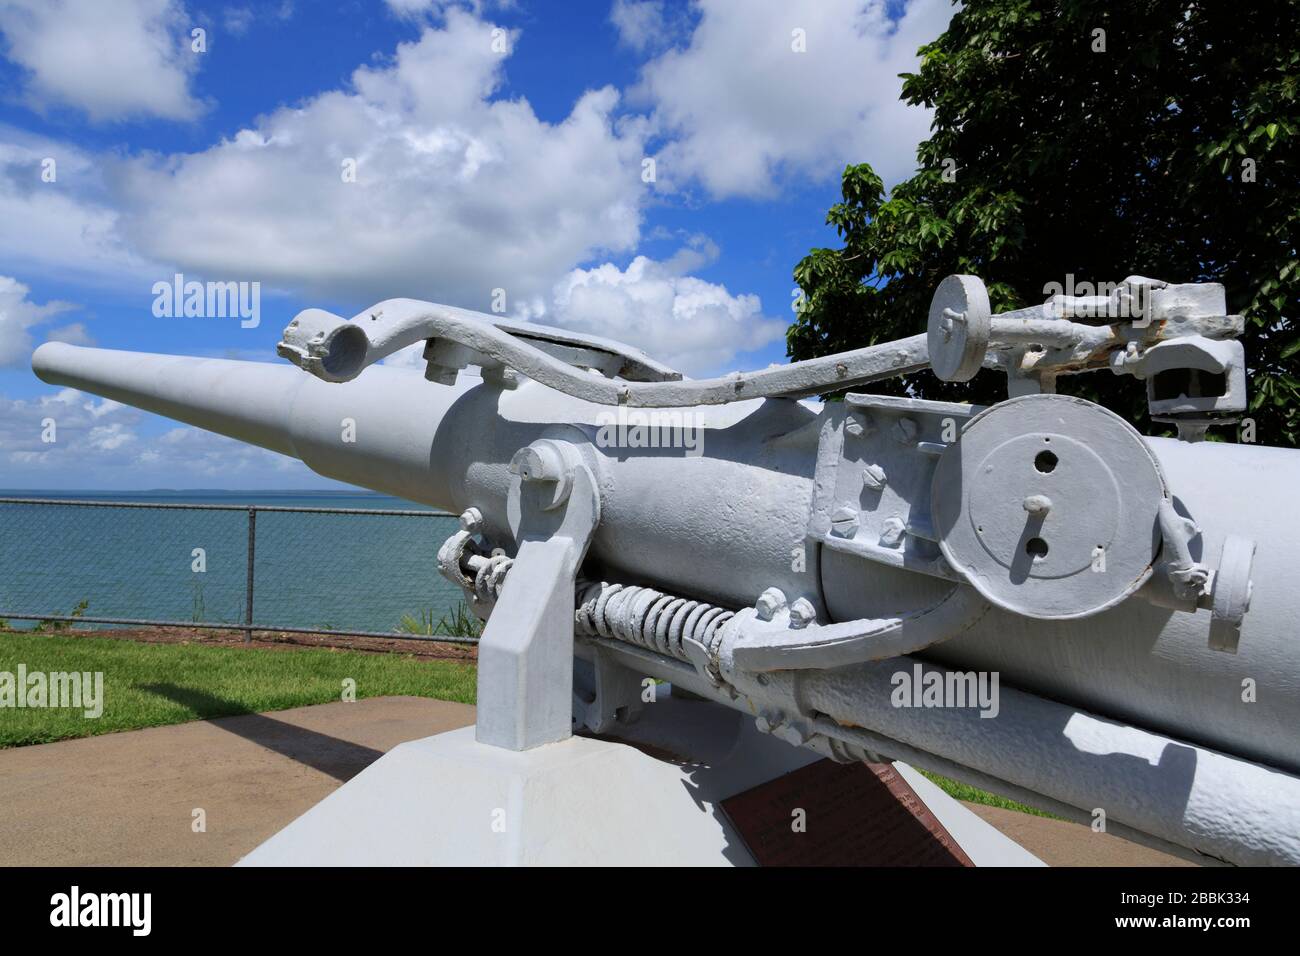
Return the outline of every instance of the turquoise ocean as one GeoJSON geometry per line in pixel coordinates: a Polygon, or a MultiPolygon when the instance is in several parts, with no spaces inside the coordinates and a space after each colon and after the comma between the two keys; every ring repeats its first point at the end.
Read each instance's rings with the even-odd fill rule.
{"type": "Polygon", "coordinates": [[[419,516],[258,511],[255,524],[254,625],[395,632],[405,616],[437,621],[461,603],[460,591],[436,573],[437,548],[456,528],[456,519],[404,500],[366,492],[248,492],[226,491],[65,492],[0,491],[0,497],[102,502],[116,505],[150,503],[238,506],[238,510],[201,510],[0,503],[0,616],[19,628],[35,623],[19,616],[68,615],[81,605],[83,617],[238,623],[244,621],[248,544],[247,506],[419,511],[419,516]]]}

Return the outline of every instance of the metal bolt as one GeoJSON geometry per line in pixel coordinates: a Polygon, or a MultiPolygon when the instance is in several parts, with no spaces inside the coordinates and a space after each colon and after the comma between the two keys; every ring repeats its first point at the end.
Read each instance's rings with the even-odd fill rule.
{"type": "Polygon", "coordinates": [[[784,720],[784,714],[778,711],[771,713],[764,713],[760,714],[755,718],[757,729],[763,733],[771,733],[777,728],[781,726],[784,720]]]}
{"type": "Polygon", "coordinates": [[[851,537],[856,534],[859,526],[859,516],[857,511],[848,507],[841,507],[835,511],[831,518],[831,525],[833,533],[841,537],[851,537]]]}
{"type": "Polygon", "coordinates": [[[1034,516],[1044,516],[1050,511],[1052,504],[1051,499],[1044,495],[1037,494],[1028,496],[1023,500],[1023,507],[1025,511],[1034,516]]]}
{"type": "Polygon", "coordinates": [[[773,587],[765,590],[759,597],[755,605],[758,618],[763,621],[771,621],[776,613],[785,608],[787,603],[785,595],[780,589],[773,587]]]}
{"type": "Polygon", "coordinates": [[[874,425],[869,411],[860,407],[850,407],[847,411],[844,428],[847,434],[857,437],[871,434],[874,430],[874,425]]]}
{"type": "Polygon", "coordinates": [[[799,630],[803,629],[815,620],[816,612],[811,602],[802,597],[795,600],[790,606],[789,628],[799,630]]]}
{"type": "Polygon", "coordinates": [[[475,507],[470,507],[460,515],[459,522],[461,529],[472,534],[476,533],[482,528],[483,520],[482,512],[475,507]]]}
{"type": "Polygon", "coordinates": [[[863,483],[866,488],[872,490],[880,490],[886,485],[887,477],[885,471],[881,466],[874,464],[870,464],[865,467],[863,473],[863,483]]]}
{"type": "Polygon", "coordinates": [[[881,545],[892,548],[899,545],[905,532],[905,524],[901,518],[895,516],[887,519],[884,523],[880,539],[881,545]]]}

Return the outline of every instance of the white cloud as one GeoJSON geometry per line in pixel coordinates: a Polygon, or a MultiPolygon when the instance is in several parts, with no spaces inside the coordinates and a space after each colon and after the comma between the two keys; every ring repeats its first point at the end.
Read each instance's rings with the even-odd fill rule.
{"type": "MultiPolygon", "coordinates": [[[[778,341],[787,323],[764,315],[758,299],[689,275],[714,259],[717,250],[701,239],[665,262],[638,255],[624,268],[605,260],[637,249],[647,191],[640,177],[647,122],[636,116],[615,117],[619,95],[609,87],[585,93],[561,122],[540,121],[526,100],[497,99],[507,57],[493,50],[494,26],[455,6],[387,61],[357,69],[347,87],[280,109],[201,153],[129,157],[89,156],[59,144],[17,133],[0,147],[0,216],[30,224],[26,231],[0,229],[0,257],[41,272],[79,270],[118,284],[170,279],[173,271],[220,280],[248,280],[355,309],[395,295],[425,298],[487,311],[495,288],[505,288],[510,313],[627,341],[694,375],[727,370],[739,355],[778,341]],[[41,157],[58,156],[58,183],[40,181],[41,157]],[[343,181],[346,160],[356,160],[356,182],[343,181]]],[[[69,325],[53,334],[75,341],[85,330],[69,325]]]]}
{"type": "Polygon", "coordinates": [[[72,323],[68,325],[50,329],[45,335],[46,340],[81,346],[93,346],[95,341],[83,323],[72,323]]]}
{"type": "Polygon", "coordinates": [[[435,18],[454,8],[472,11],[475,16],[480,16],[485,8],[489,6],[507,10],[516,6],[515,0],[383,0],[394,15],[405,19],[435,18]]]}
{"type": "Polygon", "coordinates": [[[233,35],[242,35],[247,32],[254,22],[255,14],[252,8],[244,6],[242,7],[229,7],[223,13],[223,24],[226,31],[233,35]]]}
{"type": "Polygon", "coordinates": [[[202,106],[191,93],[190,82],[200,60],[189,48],[190,21],[177,0],[0,0],[0,32],[4,36],[6,56],[28,72],[24,99],[38,110],[57,105],[80,109],[96,122],[143,116],[177,120],[189,120],[202,113],[202,106]]]}
{"type": "Polygon", "coordinates": [[[410,17],[433,11],[442,6],[445,0],[384,0],[392,12],[399,16],[410,17]]]}
{"type": "Polygon", "coordinates": [[[685,26],[685,18],[680,7],[667,10],[664,0],[614,0],[610,13],[610,19],[618,32],[620,43],[639,53],[661,50],[672,44],[685,26]]]}
{"type": "Polygon", "coordinates": [[[268,0],[262,0],[261,4],[256,8],[247,5],[226,7],[221,15],[224,31],[234,36],[242,36],[259,21],[285,21],[293,17],[294,9],[292,0],[283,0],[278,7],[272,6],[268,0]]]}
{"type": "Polygon", "coordinates": [[[787,321],[763,316],[760,298],[750,294],[732,295],[724,285],[709,282],[687,274],[717,257],[717,250],[710,241],[696,238],[692,244],[664,262],[637,255],[623,271],[610,262],[590,269],[574,269],[554,287],[548,308],[534,309],[532,317],[544,323],[628,342],[667,364],[693,375],[715,374],[733,369],[735,356],[762,348],[784,336],[787,321]]]}
{"type": "Polygon", "coordinates": [[[699,20],[687,46],[666,52],[645,66],[635,96],[650,105],[660,133],[672,137],[659,154],[657,174],[662,188],[674,188],[698,178],[714,197],[770,195],[787,177],[823,180],[838,177],[846,163],[870,161],[888,183],[904,177],[914,168],[916,144],[928,134],[929,111],[902,104],[900,73],[916,69],[916,48],[940,35],[954,11],[949,0],[911,0],[899,21],[890,21],[884,0],[749,0],[744,4],[723,0],[697,0],[699,20]],[[802,30],[807,52],[794,52],[796,30],[802,30]]]}
{"type": "Polygon", "coordinates": [[[504,288],[511,302],[544,293],[560,274],[595,255],[630,250],[639,239],[642,141],[638,123],[613,124],[618,92],[608,87],[584,94],[561,123],[540,121],[526,100],[492,99],[501,82],[506,57],[493,49],[495,27],[459,9],[450,9],[442,29],[425,28],[417,42],[401,44],[390,62],[357,70],[348,89],[326,92],[295,108],[282,108],[207,151],[182,156],[135,158],[116,171],[122,234],[143,253],[197,274],[248,280],[335,297],[359,305],[402,294],[485,310],[495,288],[504,288]],[[356,182],[343,181],[348,160],[356,162],[356,182]]]}
{"type": "Polygon", "coordinates": [[[107,425],[93,427],[89,431],[86,439],[90,448],[97,451],[111,452],[135,441],[136,437],[124,424],[115,422],[107,425]]]}
{"type": "Polygon", "coordinates": [[[189,427],[174,427],[158,436],[145,433],[140,427],[152,417],[111,400],[99,400],[70,387],[28,400],[16,400],[0,395],[0,467],[4,487],[66,487],[95,488],[165,486],[251,487],[258,484],[300,486],[325,483],[298,461],[221,436],[189,427]],[[54,426],[53,442],[44,441],[51,420],[54,426]]]}
{"type": "MultiPolygon", "coordinates": [[[[76,308],[69,302],[53,301],[38,305],[28,300],[29,288],[11,277],[0,276],[0,367],[25,365],[35,345],[30,330],[55,316],[76,308]]],[[[58,331],[63,333],[59,341],[69,341],[68,335],[88,339],[84,326],[75,324],[58,331]]]]}
{"type": "Polygon", "coordinates": [[[103,160],[71,146],[0,125],[0,242],[0,259],[9,270],[24,274],[34,272],[74,281],[90,279],[101,285],[147,287],[166,270],[143,259],[125,243],[118,229],[119,214],[102,181],[103,160]]]}
{"type": "MultiPolygon", "coordinates": [[[[512,317],[618,340],[642,349],[654,358],[695,377],[723,374],[736,369],[736,357],[782,339],[788,322],[763,315],[760,299],[752,294],[732,295],[725,286],[688,275],[718,258],[718,248],[708,238],[696,235],[678,252],[663,262],[637,255],[624,270],[611,263],[571,270],[549,293],[522,304],[512,317]]],[[[385,358],[384,364],[424,370],[424,343],[416,343],[385,358]]]]}

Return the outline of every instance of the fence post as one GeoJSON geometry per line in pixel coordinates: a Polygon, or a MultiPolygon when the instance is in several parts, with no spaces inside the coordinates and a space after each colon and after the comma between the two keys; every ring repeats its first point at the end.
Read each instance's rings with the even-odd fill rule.
{"type": "Polygon", "coordinates": [[[256,523],[256,508],[249,506],[248,511],[248,531],[247,554],[246,586],[245,631],[245,642],[249,644],[252,640],[252,631],[254,596],[255,527],[256,523]]]}

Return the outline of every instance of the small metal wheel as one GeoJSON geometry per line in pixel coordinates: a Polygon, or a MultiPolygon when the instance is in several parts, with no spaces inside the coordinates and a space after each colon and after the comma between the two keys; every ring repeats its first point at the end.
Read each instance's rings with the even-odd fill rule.
{"type": "Polygon", "coordinates": [[[959,382],[969,381],[981,368],[990,339],[991,325],[991,310],[986,289],[980,278],[970,275],[950,275],[940,283],[932,299],[928,319],[927,336],[930,364],[935,374],[944,381],[959,382]]]}

